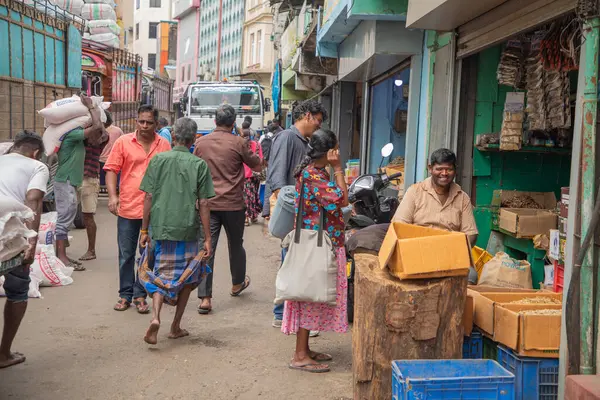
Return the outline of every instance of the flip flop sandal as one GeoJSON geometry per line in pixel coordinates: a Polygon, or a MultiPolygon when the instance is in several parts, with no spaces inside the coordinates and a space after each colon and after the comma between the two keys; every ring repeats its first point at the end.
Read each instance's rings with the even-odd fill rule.
{"type": "Polygon", "coordinates": [[[289,368],[294,370],[298,370],[311,373],[323,373],[331,371],[329,370],[331,369],[327,366],[322,364],[307,364],[299,366],[295,366],[291,364],[290,363],[289,368]]]}
{"type": "Polygon", "coordinates": [[[249,287],[251,281],[249,276],[246,276],[243,284],[241,288],[238,290],[234,292],[232,291],[230,294],[231,296],[236,297],[238,296],[245,290],[249,287]]]}
{"type": "Polygon", "coordinates": [[[128,301],[124,299],[119,299],[119,300],[115,305],[113,309],[116,311],[125,311],[130,307],[131,303],[128,301]]]}
{"type": "Polygon", "coordinates": [[[147,314],[150,312],[150,308],[146,301],[144,300],[134,300],[133,303],[136,308],[137,308],[137,312],[140,314],[147,314]]]}
{"type": "Polygon", "coordinates": [[[74,271],[81,272],[86,270],[86,266],[85,268],[82,264],[75,263],[70,261],[68,265],[66,265],[66,267],[73,268],[74,271]]]}
{"type": "Polygon", "coordinates": [[[197,308],[198,313],[202,315],[206,315],[209,314],[212,310],[212,305],[210,308],[206,308],[199,306],[197,308]]]}
{"type": "Polygon", "coordinates": [[[82,265],[84,264],[80,261],[69,258],[68,259],[70,263],[72,263],[80,265],[82,265]]]}
{"type": "Polygon", "coordinates": [[[333,360],[333,358],[330,354],[315,352],[313,352],[314,355],[315,356],[310,358],[314,360],[315,361],[320,362],[324,362],[333,360]]]}
{"type": "Polygon", "coordinates": [[[90,256],[83,256],[79,258],[79,261],[88,261],[95,260],[97,258],[94,254],[94,256],[88,255],[90,256]]]}

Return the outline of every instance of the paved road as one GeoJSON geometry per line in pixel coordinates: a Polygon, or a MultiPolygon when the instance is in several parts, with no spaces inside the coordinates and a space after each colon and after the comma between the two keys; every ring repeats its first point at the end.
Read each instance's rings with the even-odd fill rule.
{"type": "MultiPolygon", "coordinates": [[[[312,374],[289,370],[286,365],[290,359],[295,341],[271,327],[273,287],[279,257],[278,242],[265,236],[263,225],[248,227],[245,238],[248,255],[248,271],[252,278],[251,288],[238,298],[229,297],[230,279],[225,238],[221,239],[216,262],[214,310],[212,315],[202,317],[196,313],[196,292],[184,318],[184,325],[191,333],[190,337],[175,341],[165,338],[175,308],[163,306],[163,325],[156,348],[146,345],[142,339],[150,317],[138,315],[133,308],[125,312],[114,312],[112,307],[118,297],[116,222],[102,201],[98,216],[99,228],[98,260],[87,263],[88,271],[74,274],[75,283],[67,287],[42,289],[43,299],[32,299],[14,347],[18,351],[26,353],[27,363],[0,371],[0,399],[208,399],[212,400],[293,399],[351,399],[351,335],[324,334],[314,340],[314,349],[331,353],[335,357],[329,374],[312,374]]],[[[70,254],[78,257],[85,252],[86,237],[84,231],[75,231],[70,254]]]]}

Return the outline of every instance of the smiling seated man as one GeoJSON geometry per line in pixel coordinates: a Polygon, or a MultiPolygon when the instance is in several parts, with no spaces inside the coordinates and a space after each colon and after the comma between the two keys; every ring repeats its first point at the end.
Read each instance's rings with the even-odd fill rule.
{"type": "MultiPolygon", "coordinates": [[[[406,192],[399,207],[394,216],[393,221],[427,227],[431,227],[450,231],[466,233],[472,247],[474,246],[478,236],[478,232],[473,213],[473,209],[470,198],[454,181],[456,174],[456,155],[449,149],[438,149],[431,154],[430,161],[428,168],[430,176],[423,181],[412,185],[406,192]]],[[[472,267],[468,281],[476,280],[472,275],[475,271],[472,267]]]]}

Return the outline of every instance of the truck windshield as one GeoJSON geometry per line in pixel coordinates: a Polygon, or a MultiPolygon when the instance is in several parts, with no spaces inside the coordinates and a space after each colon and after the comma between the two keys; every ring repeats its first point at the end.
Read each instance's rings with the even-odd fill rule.
{"type": "Polygon", "coordinates": [[[223,104],[229,104],[239,113],[244,113],[261,114],[261,100],[258,88],[255,86],[211,85],[205,86],[192,86],[190,96],[190,110],[191,114],[207,114],[214,113],[219,106],[223,104]]]}

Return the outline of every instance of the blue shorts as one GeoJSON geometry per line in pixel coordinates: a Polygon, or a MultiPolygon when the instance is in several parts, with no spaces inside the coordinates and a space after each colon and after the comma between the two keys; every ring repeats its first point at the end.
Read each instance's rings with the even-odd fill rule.
{"type": "Polygon", "coordinates": [[[25,266],[20,266],[10,271],[9,273],[5,275],[5,281],[3,287],[8,301],[15,302],[23,302],[28,300],[28,295],[30,280],[30,265],[23,265],[25,266]]]}

